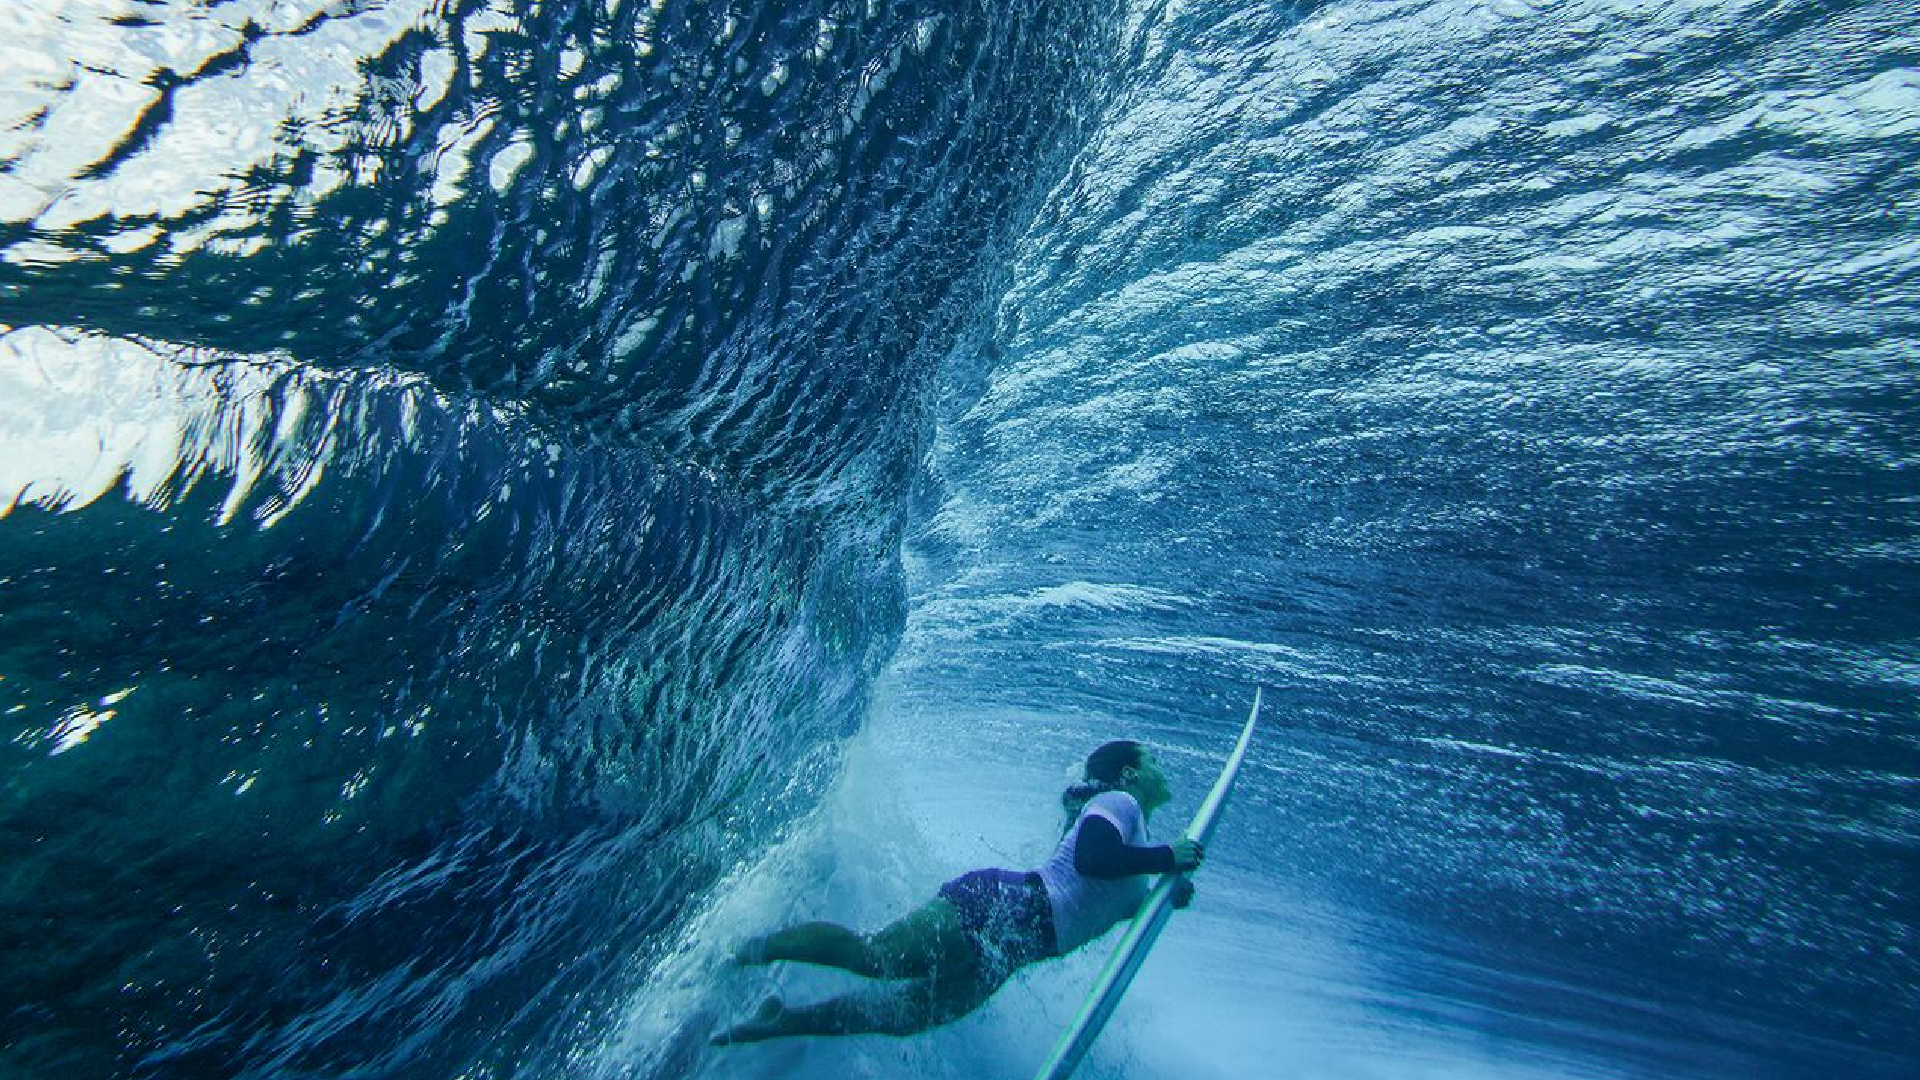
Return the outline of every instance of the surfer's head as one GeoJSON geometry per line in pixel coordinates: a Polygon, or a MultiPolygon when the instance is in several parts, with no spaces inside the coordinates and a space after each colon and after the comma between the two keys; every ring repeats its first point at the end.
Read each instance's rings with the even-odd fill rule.
{"type": "Polygon", "coordinates": [[[1068,787],[1063,794],[1063,805],[1067,813],[1069,827],[1089,799],[1105,791],[1125,791],[1134,796],[1148,814],[1170,799],[1170,789],[1166,776],[1148,750],[1140,743],[1130,740],[1115,740],[1099,746],[1086,760],[1082,780],[1068,787]]]}

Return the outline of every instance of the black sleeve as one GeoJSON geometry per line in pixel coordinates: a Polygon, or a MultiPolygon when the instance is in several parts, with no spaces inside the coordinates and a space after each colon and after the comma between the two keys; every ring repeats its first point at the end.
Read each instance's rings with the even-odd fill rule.
{"type": "Polygon", "coordinates": [[[1075,849],[1075,870],[1086,876],[1097,878],[1114,878],[1145,874],[1173,872],[1175,868],[1174,854],[1170,846],[1136,847],[1125,844],[1119,831],[1110,821],[1098,815],[1089,814],[1079,823],[1075,849]]]}

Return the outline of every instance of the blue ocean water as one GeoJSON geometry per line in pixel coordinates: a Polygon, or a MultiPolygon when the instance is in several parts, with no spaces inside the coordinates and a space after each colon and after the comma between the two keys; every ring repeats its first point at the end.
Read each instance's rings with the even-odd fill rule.
{"type": "Polygon", "coordinates": [[[925,1036],[707,1048],[713,1026],[774,988],[797,999],[845,988],[821,972],[734,972],[719,961],[737,937],[790,917],[882,921],[973,865],[1032,865],[1056,836],[1063,773],[1095,743],[1127,734],[1159,747],[1189,813],[1260,684],[1270,713],[1190,910],[1176,919],[1083,1075],[1119,1077],[1896,1077],[1920,1074],[1920,717],[1920,371],[1920,6],[1905,3],[1189,2],[1150,0],[727,3],[678,0],[32,0],[0,48],[0,875],[0,1073],[17,1077],[1019,1077],[1035,1067],[1100,960],[1088,953],[1029,971],[972,1018],[925,1036]]]}

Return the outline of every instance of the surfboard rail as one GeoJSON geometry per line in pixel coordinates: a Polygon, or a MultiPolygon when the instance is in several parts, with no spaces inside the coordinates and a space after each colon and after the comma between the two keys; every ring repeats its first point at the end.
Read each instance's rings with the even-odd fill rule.
{"type": "MultiPolygon", "coordinates": [[[[1079,1013],[1062,1035],[1035,1076],[1035,1080],[1065,1080],[1079,1064],[1106,1023],[1172,913],[1171,896],[1178,874],[1164,874],[1151,890],[1103,968],[1079,1013]]],[[[1254,703],[1237,742],[1218,778],[1182,835],[1205,845],[1211,836],[1249,746],[1261,710],[1263,691],[1257,687],[1254,703]]]]}

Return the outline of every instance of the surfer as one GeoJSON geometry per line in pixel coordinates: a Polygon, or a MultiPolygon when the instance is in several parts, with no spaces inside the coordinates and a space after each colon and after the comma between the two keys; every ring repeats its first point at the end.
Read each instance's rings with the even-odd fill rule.
{"type": "MultiPolygon", "coordinates": [[[[894,983],[795,1008],[769,996],[753,1017],[713,1037],[714,1044],[743,1043],[794,1035],[913,1034],[971,1013],[1024,965],[1070,953],[1134,914],[1149,890],[1145,875],[1188,872],[1201,865],[1203,845],[1189,838],[1158,846],[1146,846],[1148,817],[1171,798],[1166,776],[1145,746],[1123,739],[1103,744],[1087,758],[1082,779],[1062,794],[1067,823],[1063,837],[1045,863],[1034,871],[976,870],[944,883],[934,900],[873,934],[863,934],[830,922],[810,922],[751,939],[736,950],[735,961],[746,966],[788,961],[826,965],[894,983]]],[[[1173,896],[1175,907],[1185,907],[1192,897],[1192,885],[1182,877],[1173,896]]]]}

